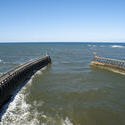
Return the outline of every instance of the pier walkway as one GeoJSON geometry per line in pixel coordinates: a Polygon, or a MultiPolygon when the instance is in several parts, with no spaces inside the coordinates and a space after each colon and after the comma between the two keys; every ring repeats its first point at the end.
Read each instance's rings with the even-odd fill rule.
{"type": "Polygon", "coordinates": [[[10,97],[14,89],[18,87],[17,86],[31,77],[34,73],[34,71],[36,71],[42,68],[52,62],[51,61],[51,60],[49,55],[47,55],[44,57],[35,59],[24,64],[18,66],[12,70],[6,73],[0,77],[0,108],[6,100],[10,97]]]}

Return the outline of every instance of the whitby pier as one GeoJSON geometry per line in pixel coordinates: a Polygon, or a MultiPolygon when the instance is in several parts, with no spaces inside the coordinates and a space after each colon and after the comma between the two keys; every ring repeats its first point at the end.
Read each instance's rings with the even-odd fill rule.
{"type": "Polygon", "coordinates": [[[93,66],[98,67],[102,69],[106,69],[112,71],[121,73],[125,73],[125,60],[114,59],[110,58],[100,57],[95,54],[97,53],[94,53],[94,57],[93,60],[92,60],[90,65],[93,66]]]}
{"type": "Polygon", "coordinates": [[[6,73],[0,77],[0,109],[4,103],[11,97],[13,92],[19,85],[27,80],[38,70],[46,66],[50,63],[51,63],[51,59],[49,55],[47,53],[45,57],[35,59],[24,64],[18,66],[14,69],[6,73]]]}

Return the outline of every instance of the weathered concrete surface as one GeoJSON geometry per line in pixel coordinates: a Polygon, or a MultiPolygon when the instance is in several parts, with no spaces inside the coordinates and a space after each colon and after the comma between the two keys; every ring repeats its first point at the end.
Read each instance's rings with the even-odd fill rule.
{"type": "Polygon", "coordinates": [[[12,94],[13,91],[22,83],[26,81],[30,77],[34,74],[34,69],[35,71],[40,69],[49,64],[50,62],[51,64],[51,59],[49,55],[44,56],[46,57],[34,59],[33,61],[30,61],[24,64],[20,65],[14,69],[8,72],[0,77],[0,109],[1,107],[8,99],[12,94]]]}

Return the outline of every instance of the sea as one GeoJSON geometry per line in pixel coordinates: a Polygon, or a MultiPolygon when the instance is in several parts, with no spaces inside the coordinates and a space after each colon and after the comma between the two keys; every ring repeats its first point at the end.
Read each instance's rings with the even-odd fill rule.
{"type": "Polygon", "coordinates": [[[98,56],[106,57],[125,60],[125,43],[98,43],[94,42],[82,43],[77,42],[73,43],[39,43],[0,43],[0,75],[5,73],[19,65],[39,57],[43,57],[47,52],[51,57],[52,61],[51,65],[45,67],[34,74],[23,86],[13,93],[13,99],[8,102],[2,109],[0,125],[125,125],[125,75],[119,73],[93,67],[90,66],[90,63],[93,59],[93,52],[96,52],[98,56]]]}

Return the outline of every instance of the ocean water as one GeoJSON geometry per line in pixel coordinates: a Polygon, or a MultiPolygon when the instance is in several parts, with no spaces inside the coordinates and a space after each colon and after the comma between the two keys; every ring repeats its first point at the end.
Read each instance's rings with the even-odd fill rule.
{"type": "Polygon", "coordinates": [[[90,67],[90,63],[93,58],[93,52],[97,51],[97,55],[101,56],[121,59],[125,59],[125,44],[111,43],[107,44],[107,43],[54,43],[14,43],[12,44],[0,44],[0,73],[1,75],[6,72],[18,65],[26,62],[32,59],[42,56],[47,52],[50,54],[52,60],[52,64],[38,71],[22,88],[19,92],[14,94],[14,99],[8,104],[8,108],[5,107],[6,109],[4,114],[1,114],[1,120],[0,125],[125,125],[125,76],[121,74],[108,71],[92,67],[90,67]]]}

